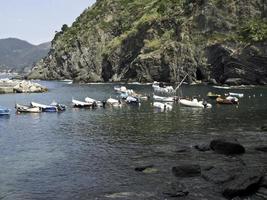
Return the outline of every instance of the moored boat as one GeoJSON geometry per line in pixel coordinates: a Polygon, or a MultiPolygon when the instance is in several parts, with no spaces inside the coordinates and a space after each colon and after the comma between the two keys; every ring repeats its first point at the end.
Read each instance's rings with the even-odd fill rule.
{"type": "Polygon", "coordinates": [[[179,103],[185,106],[191,107],[202,108],[211,108],[212,106],[211,104],[206,102],[207,101],[198,101],[195,97],[193,100],[181,99],[180,98],[179,103]]]}
{"type": "Polygon", "coordinates": [[[42,109],[38,107],[28,106],[17,104],[16,103],[15,107],[18,113],[38,113],[42,112],[42,109]]]}
{"type": "Polygon", "coordinates": [[[121,101],[116,99],[110,98],[108,99],[107,99],[106,103],[109,105],[116,107],[121,107],[122,105],[121,101]]]}
{"type": "Polygon", "coordinates": [[[174,93],[175,91],[173,87],[171,86],[166,86],[162,83],[157,82],[155,81],[152,85],[152,87],[154,91],[154,92],[163,93],[174,93]]]}
{"type": "Polygon", "coordinates": [[[72,100],[73,107],[83,108],[88,107],[90,107],[94,104],[90,103],[81,101],[73,99],[72,100]]]}
{"type": "Polygon", "coordinates": [[[229,95],[233,97],[243,98],[244,96],[244,94],[242,93],[233,93],[229,92],[229,95]]]}
{"type": "Polygon", "coordinates": [[[140,105],[141,104],[139,98],[131,96],[128,96],[125,101],[127,104],[134,105],[140,105]]]}
{"type": "Polygon", "coordinates": [[[10,109],[0,106],[0,116],[5,115],[10,115],[10,109]]]}
{"type": "Polygon", "coordinates": [[[170,102],[174,102],[175,101],[175,97],[165,97],[154,95],[153,94],[153,98],[155,101],[170,102]]]}
{"type": "Polygon", "coordinates": [[[40,109],[44,112],[58,112],[58,110],[57,106],[52,105],[48,105],[40,104],[35,102],[31,102],[32,107],[37,107],[42,108],[40,109]]]}
{"type": "Polygon", "coordinates": [[[157,108],[163,110],[172,110],[173,107],[171,103],[167,103],[157,102],[153,102],[153,104],[152,104],[154,108],[157,108]]]}
{"type": "Polygon", "coordinates": [[[216,100],[217,103],[220,104],[238,104],[238,98],[229,96],[227,97],[225,97],[219,96],[216,100]]]}
{"type": "Polygon", "coordinates": [[[93,107],[104,107],[104,102],[96,100],[92,98],[88,97],[86,97],[85,100],[85,102],[90,103],[91,103],[93,107]]]}
{"type": "Polygon", "coordinates": [[[215,99],[221,95],[215,93],[209,92],[208,92],[207,96],[212,99],[215,99]]]}

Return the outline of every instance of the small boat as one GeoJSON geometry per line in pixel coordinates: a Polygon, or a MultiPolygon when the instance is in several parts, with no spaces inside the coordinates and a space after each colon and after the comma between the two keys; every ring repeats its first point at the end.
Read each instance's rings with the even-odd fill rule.
{"type": "Polygon", "coordinates": [[[127,104],[134,105],[140,105],[141,104],[139,98],[131,96],[128,96],[125,101],[127,104]]]}
{"type": "Polygon", "coordinates": [[[154,95],[153,94],[153,98],[155,101],[170,102],[174,102],[175,101],[175,97],[165,97],[154,95]]]}
{"type": "Polygon", "coordinates": [[[212,87],[220,89],[231,89],[231,87],[229,86],[220,86],[214,85],[216,86],[212,86],[212,87]]]}
{"type": "Polygon", "coordinates": [[[85,102],[90,103],[91,103],[93,107],[104,107],[104,102],[100,101],[87,97],[85,98],[85,102]]]}
{"type": "Polygon", "coordinates": [[[169,103],[155,102],[153,102],[153,107],[163,110],[172,110],[173,106],[169,103]]]}
{"type": "Polygon", "coordinates": [[[37,107],[42,108],[40,109],[44,112],[58,112],[58,110],[57,106],[49,105],[40,104],[35,102],[31,102],[31,106],[33,107],[37,107]]]}
{"type": "Polygon", "coordinates": [[[72,100],[73,107],[83,108],[88,107],[90,107],[94,104],[90,103],[81,101],[73,99],[72,100]]]}
{"type": "Polygon", "coordinates": [[[221,95],[215,93],[209,92],[208,92],[207,96],[212,99],[215,99],[221,95]]]}
{"type": "Polygon", "coordinates": [[[125,99],[129,96],[127,92],[122,92],[120,95],[121,100],[122,99],[125,99]]]}
{"type": "Polygon", "coordinates": [[[120,100],[112,99],[114,98],[110,98],[108,99],[107,99],[106,103],[109,105],[116,107],[121,107],[121,105],[122,105],[120,100]]]}
{"type": "Polygon", "coordinates": [[[229,96],[241,98],[245,97],[244,96],[244,94],[242,93],[230,93],[229,91],[229,96]]]}
{"type": "Polygon", "coordinates": [[[42,112],[42,109],[38,107],[28,106],[16,104],[15,107],[18,113],[38,113],[42,112]]]}
{"type": "Polygon", "coordinates": [[[10,109],[0,106],[0,116],[6,115],[10,115],[10,109]]]}
{"type": "Polygon", "coordinates": [[[238,104],[238,98],[229,96],[225,98],[226,97],[223,97],[219,96],[216,100],[217,103],[220,104],[238,104]]]}
{"type": "Polygon", "coordinates": [[[166,86],[162,83],[157,82],[155,81],[152,85],[152,89],[153,87],[154,92],[165,93],[174,93],[175,91],[173,87],[171,86],[166,86]]]}
{"type": "Polygon", "coordinates": [[[65,111],[67,106],[63,104],[60,104],[54,101],[49,105],[57,107],[58,111],[65,111]]]}
{"type": "Polygon", "coordinates": [[[198,101],[195,97],[193,100],[181,99],[180,98],[179,103],[185,106],[191,107],[204,108],[211,108],[212,106],[211,104],[206,102],[207,101],[198,101]]]}
{"type": "Polygon", "coordinates": [[[127,92],[127,88],[124,86],[119,87],[121,86],[115,86],[114,89],[117,93],[126,92],[127,92]]]}

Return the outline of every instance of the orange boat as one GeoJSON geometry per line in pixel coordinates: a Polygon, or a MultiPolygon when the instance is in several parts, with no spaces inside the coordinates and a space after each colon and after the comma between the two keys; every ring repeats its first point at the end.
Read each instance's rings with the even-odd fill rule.
{"type": "Polygon", "coordinates": [[[239,102],[238,103],[238,98],[229,96],[228,97],[224,97],[220,96],[216,98],[216,102],[219,104],[238,104],[239,102]]]}

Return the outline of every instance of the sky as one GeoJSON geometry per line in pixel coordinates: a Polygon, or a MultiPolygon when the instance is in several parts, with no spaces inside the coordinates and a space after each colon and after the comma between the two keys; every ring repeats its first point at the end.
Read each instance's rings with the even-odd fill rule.
{"type": "Polygon", "coordinates": [[[55,31],[60,31],[63,24],[71,25],[80,14],[87,8],[93,4],[96,0],[0,0],[0,39],[12,37],[17,38],[28,41],[33,44],[39,44],[45,42],[51,41],[54,37],[55,31]]]}

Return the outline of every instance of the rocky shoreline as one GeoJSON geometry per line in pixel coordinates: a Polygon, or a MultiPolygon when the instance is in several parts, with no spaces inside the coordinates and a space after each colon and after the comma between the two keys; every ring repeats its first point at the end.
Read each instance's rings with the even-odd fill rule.
{"type": "Polygon", "coordinates": [[[162,183],[157,192],[158,197],[155,199],[186,199],[190,200],[201,199],[226,199],[243,200],[247,199],[256,200],[262,200],[267,199],[267,165],[266,156],[267,150],[265,133],[267,132],[264,125],[257,134],[261,138],[261,142],[255,142],[256,138],[248,135],[250,139],[240,138],[244,143],[244,145],[237,140],[241,135],[221,136],[215,137],[209,141],[189,146],[182,146],[178,145],[176,153],[177,165],[170,166],[171,161],[166,161],[163,167],[150,161],[145,165],[136,166],[134,170],[141,175],[158,174],[164,173],[164,170],[169,171],[170,177],[166,177],[166,181],[162,183]]]}
{"type": "Polygon", "coordinates": [[[23,80],[14,80],[4,79],[0,79],[0,94],[11,93],[40,93],[48,91],[48,89],[40,84],[29,81],[23,80]]]}

